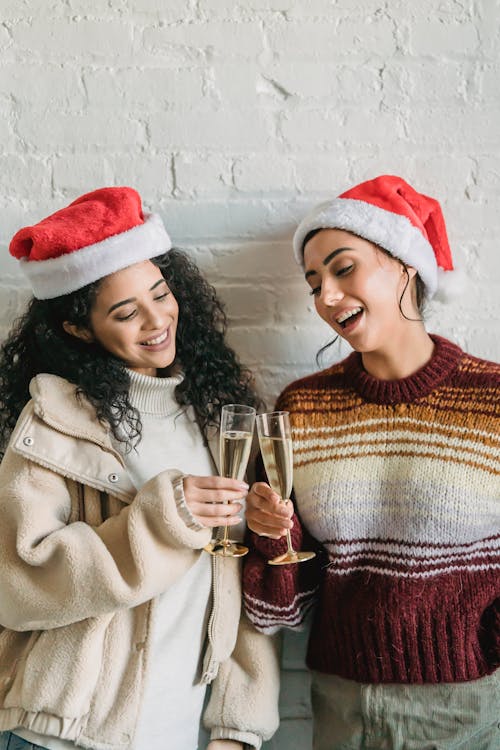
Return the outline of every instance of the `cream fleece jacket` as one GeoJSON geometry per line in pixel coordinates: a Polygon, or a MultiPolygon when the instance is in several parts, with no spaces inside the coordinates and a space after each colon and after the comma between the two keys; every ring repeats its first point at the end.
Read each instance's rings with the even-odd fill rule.
{"type": "MultiPolygon", "coordinates": [[[[173,584],[193,563],[210,537],[210,529],[200,526],[191,515],[182,497],[182,477],[178,471],[164,471],[136,492],[127,475],[121,458],[112,446],[108,430],[96,420],[94,409],[85,399],[77,397],[75,386],[54,375],[39,375],[31,384],[32,399],[21,414],[0,469],[0,729],[23,727],[74,741],[77,745],[98,750],[132,750],[150,644],[150,624],[156,596],[173,584]]],[[[239,561],[215,558],[213,603],[204,662],[204,681],[214,681],[205,720],[213,738],[228,736],[236,728],[246,742],[257,747],[275,731],[278,723],[277,704],[279,680],[276,644],[240,617],[241,590],[239,561]]]]}

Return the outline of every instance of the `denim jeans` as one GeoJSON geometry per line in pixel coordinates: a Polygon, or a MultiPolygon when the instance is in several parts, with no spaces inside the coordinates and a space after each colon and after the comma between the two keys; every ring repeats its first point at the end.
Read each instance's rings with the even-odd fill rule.
{"type": "Polygon", "coordinates": [[[44,750],[44,748],[40,746],[27,741],[8,731],[0,732],[0,750],[44,750]]]}

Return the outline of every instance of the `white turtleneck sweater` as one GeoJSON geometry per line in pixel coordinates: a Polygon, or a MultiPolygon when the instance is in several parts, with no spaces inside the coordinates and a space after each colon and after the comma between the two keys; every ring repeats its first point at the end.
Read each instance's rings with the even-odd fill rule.
{"type": "MultiPolygon", "coordinates": [[[[199,684],[202,651],[206,632],[211,588],[211,556],[202,551],[197,561],[184,577],[168,591],[161,595],[156,609],[145,693],[134,745],[137,750],[193,750],[198,747],[198,733],[206,686],[199,684]]],[[[148,480],[164,469],[175,468],[187,474],[212,475],[215,470],[208,450],[205,446],[192,409],[178,406],[174,396],[175,387],[183,380],[181,375],[168,378],[155,378],[131,372],[130,403],[140,411],[142,426],[142,439],[136,449],[127,454],[121,452],[131,479],[138,489],[148,480]]]]}
{"type": "MultiPolygon", "coordinates": [[[[211,591],[211,556],[201,551],[197,561],[181,580],[158,598],[154,617],[151,646],[143,703],[134,744],[135,750],[196,750],[206,686],[199,684],[202,654],[208,617],[211,591]]],[[[125,454],[123,443],[115,441],[115,447],[122,456],[131,479],[137,489],[164,469],[176,468],[186,474],[205,476],[212,475],[216,471],[191,408],[179,407],[174,396],[175,387],[182,381],[182,374],[167,378],[145,376],[130,370],[131,384],[129,396],[131,404],[139,411],[142,424],[142,437],[138,447],[125,454]]],[[[20,728],[15,733],[50,750],[74,750],[75,744],[56,738],[39,735],[20,728]]]]}

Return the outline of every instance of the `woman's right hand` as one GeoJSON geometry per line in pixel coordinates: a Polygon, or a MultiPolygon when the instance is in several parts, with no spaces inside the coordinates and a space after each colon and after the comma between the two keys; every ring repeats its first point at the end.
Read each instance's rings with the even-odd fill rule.
{"type": "Polygon", "coordinates": [[[289,500],[283,501],[278,494],[273,491],[269,485],[263,482],[259,482],[252,485],[246,501],[246,518],[248,527],[258,535],[278,539],[285,535],[287,530],[293,527],[292,517],[294,512],[293,503],[289,500]]]}
{"type": "Polygon", "coordinates": [[[241,501],[248,491],[248,484],[232,479],[215,476],[190,476],[183,479],[184,496],[188,507],[192,514],[199,523],[206,527],[233,526],[241,522],[241,517],[237,515],[243,506],[241,501]]]}

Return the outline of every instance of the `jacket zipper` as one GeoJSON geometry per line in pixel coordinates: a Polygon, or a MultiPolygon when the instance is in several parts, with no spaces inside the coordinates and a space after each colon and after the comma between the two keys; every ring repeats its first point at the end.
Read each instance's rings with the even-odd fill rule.
{"type": "MultiPolygon", "coordinates": [[[[215,640],[215,627],[218,615],[219,599],[218,593],[219,589],[219,578],[218,573],[220,561],[218,557],[214,555],[212,558],[212,580],[211,584],[212,602],[212,610],[210,614],[207,630],[208,641],[207,648],[203,665],[203,672],[201,680],[202,684],[208,684],[212,682],[217,675],[219,667],[219,663],[213,652],[213,644],[215,640]]],[[[207,449],[216,477],[219,473],[219,468],[214,456],[205,431],[202,427],[198,414],[194,411],[196,420],[203,441],[204,447],[207,449]]],[[[219,529],[213,529],[214,533],[218,534],[219,529]]]]}
{"type": "Polygon", "coordinates": [[[212,610],[209,619],[207,631],[208,639],[208,645],[203,667],[202,684],[210,684],[217,676],[219,664],[217,659],[213,653],[213,645],[215,638],[215,625],[217,620],[218,612],[219,599],[218,595],[219,585],[218,569],[220,562],[219,558],[215,554],[212,558],[212,610]]]}

